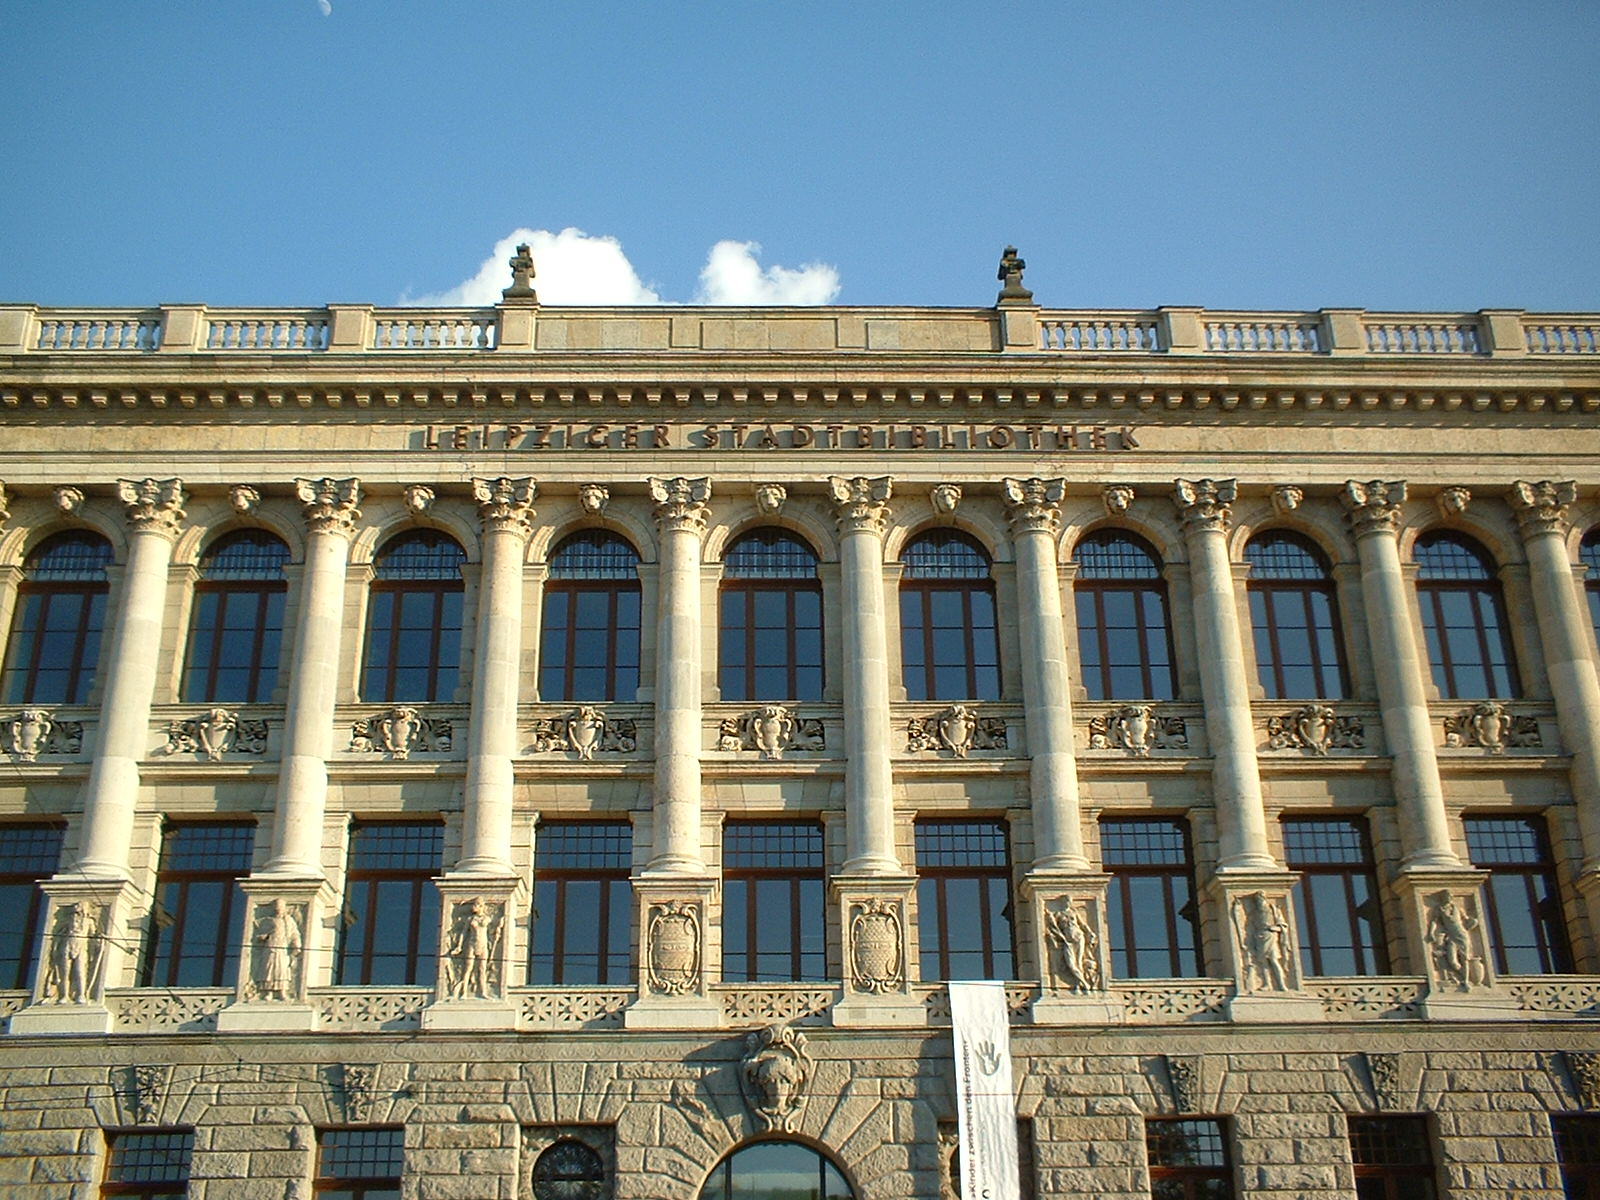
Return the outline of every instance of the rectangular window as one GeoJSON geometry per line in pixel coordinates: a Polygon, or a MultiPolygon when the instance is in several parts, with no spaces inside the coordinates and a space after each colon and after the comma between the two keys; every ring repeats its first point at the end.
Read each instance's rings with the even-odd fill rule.
{"type": "Polygon", "coordinates": [[[168,1130],[118,1133],[108,1133],[108,1150],[105,1175],[101,1195],[105,1197],[140,1197],[146,1200],[182,1200],[187,1194],[193,1145],[193,1132],[168,1130]]]}
{"type": "Polygon", "coordinates": [[[632,896],[629,875],[631,863],[631,829],[627,822],[547,822],[536,829],[533,910],[529,981],[531,985],[586,984],[623,984],[631,982],[630,941],[632,896]]]}
{"type": "Polygon", "coordinates": [[[1348,1124],[1357,1200],[1433,1200],[1436,1196],[1433,1167],[1425,1119],[1420,1116],[1384,1116],[1380,1117],[1348,1117],[1348,1124]]]}
{"type": "Polygon", "coordinates": [[[1600,1200],[1600,1115],[1553,1115],[1551,1119],[1557,1156],[1566,1200],[1600,1200]]]}
{"type": "Polygon", "coordinates": [[[1293,891],[1299,933],[1302,970],[1308,976],[1363,976],[1388,973],[1388,963],[1373,859],[1364,824],[1359,820],[1319,818],[1311,819],[1285,819],[1283,826],[1286,866],[1301,875],[1293,891]]]}
{"type": "Polygon", "coordinates": [[[337,985],[432,985],[436,976],[440,898],[433,880],[442,870],[443,826],[436,822],[356,824],[351,832],[345,906],[337,959],[337,985]]]}
{"type": "Polygon", "coordinates": [[[318,1160],[314,1191],[316,1195],[338,1200],[400,1200],[404,1164],[403,1129],[396,1128],[323,1129],[318,1136],[318,1160]]]}
{"type": "Polygon", "coordinates": [[[1487,909],[1486,915],[1498,973],[1511,975],[1564,973],[1573,970],[1549,843],[1542,821],[1536,818],[1468,817],[1464,821],[1471,865],[1490,872],[1484,886],[1487,909]]]}
{"type": "Polygon", "coordinates": [[[1202,974],[1192,867],[1186,823],[1180,819],[1103,819],[1100,825],[1103,867],[1112,877],[1108,895],[1108,915],[1113,973],[1117,978],[1192,977],[1202,974]]]}
{"type": "Polygon", "coordinates": [[[1183,1118],[1179,1119],[1150,1119],[1146,1121],[1146,1142],[1152,1200],[1231,1200],[1233,1193],[1231,1164],[1223,1124],[1219,1120],[1183,1118]]]}
{"type": "Polygon", "coordinates": [[[37,882],[54,874],[59,866],[64,830],[54,825],[32,824],[24,825],[0,825],[0,988],[30,988],[42,940],[46,906],[37,882]]]}
{"type": "Polygon", "coordinates": [[[919,821],[915,828],[921,975],[922,980],[1005,980],[1013,978],[1014,968],[1010,915],[1010,875],[1005,824],[997,821],[919,821]]]}
{"type": "Polygon", "coordinates": [[[723,911],[723,979],[732,982],[820,981],[826,978],[824,864],[823,837],[820,825],[806,822],[729,822],[724,828],[723,911]]]}
{"type": "Polygon", "coordinates": [[[170,824],[165,827],[140,986],[181,987],[223,987],[235,982],[242,935],[243,905],[237,879],[250,873],[255,825],[247,822],[170,824]]]}

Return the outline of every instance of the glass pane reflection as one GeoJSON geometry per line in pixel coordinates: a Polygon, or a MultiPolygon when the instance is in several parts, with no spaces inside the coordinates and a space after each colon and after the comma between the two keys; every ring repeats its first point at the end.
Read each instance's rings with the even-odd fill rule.
{"type": "Polygon", "coordinates": [[[854,1200],[854,1194],[838,1170],[818,1153],[805,1146],[790,1142],[770,1141],[750,1145],[729,1156],[713,1172],[701,1193],[701,1200],[854,1200]]]}

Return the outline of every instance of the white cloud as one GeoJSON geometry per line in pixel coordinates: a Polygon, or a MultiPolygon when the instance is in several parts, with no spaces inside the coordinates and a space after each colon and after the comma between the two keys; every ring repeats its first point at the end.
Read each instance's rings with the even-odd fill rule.
{"type": "Polygon", "coordinates": [[[317,0],[318,6],[323,16],[331,16],[332,10],[332,6],[330,0],[317,0]]]}
{"type": "MultiPolygon", "coordinates": [[[[449,290],[417,297],[404,297],[401,303],[442,306],[487,306],[498,302],[511,280],[509,261],[519,244],[528,243],[535,263],[534,285],[542,303],[554,305],[647,305],[671,303],[642,281],[615,237],[589,235],[571,226],[557,233],[520,227],[500,240],[473,275],[449,290]]],[[[723,240],[713,246],[700,273],[696,303],[727,305],[810,305],[830,303],[838,294],[840,283],[836,268],[815,262],[796,269],[774,266],[763,269],[755,257],[760,248],[757,243],[723,240]]]]}
{"type": "Polygon", "coordinates": [[[723,240],[713,245],[700,276],[699,302],[718,305],[816,305],[830,303],[841,289],[836,268],[818,263],[806,264],[797,270],[778,266],[762,269],[755,256],[761,248],[758,243],[723,240]]]}
{"type": "Polygon", "coordinates": [[[452,289],[405,302],[441,306],[487,306],[498,302],[511,281],[509,261],[519,244],[528,243],[536,268],[535,286],[541,303],[560,305],[625,305],[661,303],[657,293],[642,283],[617,239],[605,236],[593,237],[571,226],[558,233],[520,228],[500,240],[474,275],[452,289]]]}

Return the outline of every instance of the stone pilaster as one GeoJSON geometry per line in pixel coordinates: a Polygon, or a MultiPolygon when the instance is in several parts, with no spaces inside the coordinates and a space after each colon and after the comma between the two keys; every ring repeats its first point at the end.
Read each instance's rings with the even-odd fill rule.
{"type": "Polygon", "coordinates": [[[1484,914],[1482,885],[1488,873],[1468,868],[1403,871],[1396,879],[1395,888],[1405,909],[1407,928],[1415,940],[1413,970],[1426,975],[1429,989],[1422,1003],[1423,1014],[1430,1019],[1455,1020],[1520,1019],[1516,1004],[1499,988],[1484,914]]]}
{"type": "Polygon", "coordinates": [[[1586,901],[1591,930],[1600,932],[1600,716],[1600,680],[1595,671],[1593,634],[1567,551],[1567,508],[1577,498],[1574,482],[1517,481],[1507,497],[1517,516],[1528,560],[1530,589],[1563,744],[1570,756],[1569,778],[1581,830],[1583,857],[1579,885],[1586,901]]]}
{"type": "Polygon", "coordinates": [[[109,879],[69,879],[59,877],[39,884],[47,899],[44,934],[31,1004],[11,1017],[10,1029],[13,1034],[106,1034],[112,1031],[115,1018],[106,1005],[105,992],[111,982],[119,979],[129,946],[126,918],[132,886],[128,881],[109,879]]]}
{"type": "Polygon", "coordinates": [[[1001,482],[1016,551],[1021,669],[1035,843],[1034,871],[1089,871],[1090,865],[1084,851],[1067,660],[1056,549],[1060,504],[1065,494],[1064,479],[1006,479],[1001,482]]]}
{"type": "Polygon", "coordinates": [[[913,877],[877,875],[836,875],[830,882],[843,960],[843,997],[830,1014],[835,1026],[919,1025],[925,1022],[925,1009],[912,993],[908,913],[916,881],[913,877]]]}
{"type": "Polygon", "coordinates": [[[469,731],[462,856],[452,873],[512,877],[515,871],[509,857],[513,818],[513,760],[517,751],[517,691],[522,638],[522,563],[534,513],[532,505],[537,489],[533,479],[472,480],[483,529],[483,569],[481,577],[469,731]]]}
{"type": "Polygon", "coordinates": [[[1368,634],[1385,738],[1393,763],[1391,775],[1404,851],[1401,870],[1455,869],[1461,865],[1451,843],[1424,680],[1425,667],[1416,638],[1398,548],[1398,532],[1407,486],[1401,481],[1347,482],[1341,497],[1357,550],[1368,634]]]}
{"type": "Polygon", "coordinates": [[[1231,1020],[1256,1022],[1323,1021],[1324,1011],[1320,999],[1304,990],[1292,889],[1298,876],[1282,870],[1265,871],[1239,871],[1217,875],[1205,886],[1212,909],[1224,923],[1221,939],[1224,972],[1234,981],[1235,993],[1228,1004],[1231,1020]]]}
{"type": "Polygon", "coordinates": [[[1034,870],[1023,878],[1020,897],[1030,912],[1035,961],[1039,963],[1041,992],[1032,1005],[1033,1021],[1044,1024],[1116,1024],[1123,1018],[1122,1000],[1108,987],[1111,977],[1110,944],[1106,919],[1106,899],[1110,876],[1089,871],[1051,872],[1034,870]]]}
{"type": "Polygon", "coordinates": [[[165,607],[167,578],[173,546],[185,517],[183,488],[179,480],[118,481],[118,496],[125,506],[129,532],[127,562],[109,661],[104,666],[104,685],[96,751],[84,797],[84,824],[79,864],[73,875],[86,878],[127,878],[133,815],[140,787],[139,762],[149,750],[149,722],[165,607]]]}
{"type": "Polygon", "coordinates": [[[1175,483],[1174,500],[1182,522],[1190,559],[1196,643],[1207,731],[1213,757],[1213,785],[1220,845],[1218,871],[1276,869],[1267,844],[1264,807],[1255,746],[1256,738],[1226,534],[1237,489],[1234,480],[1179,480],[1175,483]]]}
{"type": "Polygon", "coordinates": [[[843,709],[846,764],[845,801],[847,824],[847,859],[842,872],[847,875],[901,875],[902,868],[895,850],[886,613],[883,583],[883,533],[889,519],[890,477],[834,477],[828,480],[839,531],[844,645],[843,709]]]}
{"type": "Polygon", "coordinates": [[[308,1000],[308,988],[326,979],[331,948],[323,942],[324,920],[337,900],[326,881],[257,876],[239,881],[245,896],[244,942],[241,951],[235,1002],[218,1014],[218,1032],[312,1032],[318,1019],[308,1000]]]}
{"type": "Polygon", "coordinates": [[[708,521],[709,479],[650,478],[649,485],[660,533],[660,553],[655,705],[654,844],[647,874],[702,875],[705,868],[701,842],[702,656],[700,597],[701,549],[708,521]]]}
{"type": "Polygon", "coordinates": [[[721,1008],[709,987],[713,971],[709,933],[711,904],[718,885],[714,879],[645,875],[633,877],[639,935],[639,972],[638,997],[624,1014],[627,1028],[719,1028],[722,1022],[721,1008]]]}
{"type": "Polygon", "coordinates": [[[274,825],[273,855],[264,874],[305,879],[321,879],[322,826],[327,794],[327,761],[333,749],[332,719],[335,706],[343,616],[344,584],[350,546],[359,518],[360,483],[357,479],[325,480],[296,479],[296,494],[304,506],[307,534],[300,609],[286,706],[274,825]]]}
{"type": "Polygon", "coordinates": [[[422,1021],[424,1030],[510,1030],[515,1026],[516,1012],[510,998],[514,915],[526,902],[526,891],[518,878],[487,878],[464,876],[446,876],[435,881],[441,893],[439,968],[434,1003],[424,1011],[422,1021]]]}

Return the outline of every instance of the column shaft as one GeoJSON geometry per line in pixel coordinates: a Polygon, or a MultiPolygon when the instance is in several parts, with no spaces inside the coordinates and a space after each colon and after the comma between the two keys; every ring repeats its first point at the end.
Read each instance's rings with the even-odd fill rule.
{"type": "Polygon", "coordinates": [[[840,548],[844,660],[843,697],[846,762],[845,797],[847,820],[847,858],[844,874],[900,874],[901,868],[895,848],[886,618],[882,577],[882,536],[872,521],[858,521],[843,529],[840,548]]]}
{"type": "Polygon", "coordinates": [[[139,484],[119,483],[119,493],[128,507],[130,537],[121,601],[104,678],[97,747],[85,793],[84,825],[78,872],[89,877],[127,878],[133,818],[140,785],[138,764],[148,750],[149,722],[161,637],[169,565],[178,522],[183,519],[181,486],[176,479],[163,482],[147,480],[139,484]]]}
{"type": "Polygon", "coordinates": [[[1233,480],[1178,481],[1176,500],[1183,518],[1190,558],[1196,642],[1207,733],[1213,758],[1213,780],[1219,835],[1219,869],[1274,869],[1276,865],[1268,849],[1264,807],[1255,745],[1256,739],[1226,535],[1235,488],[1233,480]]]}
{"type": "Polygon", "coordinates": [[[654,814],[654,852],[647,869],[654,874],[700,875],[705,870],[701,842],[702,645],[701,634],[701,551],[710,489],[707,479],[650,480],[661,533],[656,662],[654,814]]]}

